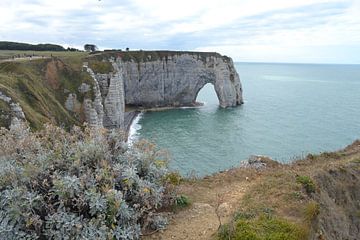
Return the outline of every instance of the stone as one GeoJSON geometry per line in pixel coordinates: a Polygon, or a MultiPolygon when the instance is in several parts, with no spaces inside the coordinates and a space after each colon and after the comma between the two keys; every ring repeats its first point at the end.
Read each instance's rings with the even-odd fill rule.
{"type": "Polygon", "coordinates": [[[11,98],[7,96],[3,93],[0,91],[0,100],[2,100],[8,103],[12,100],[11,98]]]}
{"type": "Polygon", "coordinates": [[[85,83],[83,83],[78,87],[78,91],[81,93],[85,93],[91,90],[91,86],[85,83]]]}
{"type": "Polygon", "coordinates": [[[77,98],[76,94],[70,93],[67,98],[65,102],[65,108],[70,111],[74,112],[77,104],[77,98]]]}

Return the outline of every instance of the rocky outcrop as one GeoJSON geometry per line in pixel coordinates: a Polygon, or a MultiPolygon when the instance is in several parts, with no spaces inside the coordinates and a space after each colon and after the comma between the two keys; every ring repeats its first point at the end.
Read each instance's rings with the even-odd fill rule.
{"type": "Polygon", "coordinates": [[[320,212],[313,224],[313,230],[310,239],[323,239],[332,240],[343,239],[354,240],[359,239],[360,233],[360,161],[356,160],[342,167],[335,167],[324,172],[315,177],[319,190],[316,195],[315,198],[320,205],[320,212]]]}
{"type": "MultiPolygon", "coordinates": [[[[90,125],[104,126],[110,128],[116,127],[124,129],[125,104],[143,107],[157,107],[190,106],[195,104],[196,98],[198,93],[205,84],[210,83],[214,85],[219,101],[220,107],[229,107],[239,105],[243,103],[242,94],[242,89],[239,77],[230,58],[214,53],[176,52],[167,52],[154,58],[150,55],[141,59],[129,55],[125,56],[117,52],[118,54],[107,56],[104,53],[102,61],[109,61],[112,65],[113,72],[105,73],[94,73],[87,63],[84,66],[95,82],[94,86],[95,100],[85,99],[84,104],[85,116],[90,125]]],[[[73,96],[69,95],[67,102],[68,107],[72,107],[73,103],[73,96]]],[[[146,56],[147,52],[137,52],[146,56]]],[[[81,86],[81,90],[87,90],[85,86],[81,86]]]]}
{"type": "Polygon", "coordinates": [[[11,128],[15,127],[24,122],[26,122],[26,118],[22,108],[19,103],[16,102],[11,98],[2,92],[0,90],[0,101],[2,101],[9,106],[9,110],[8,112],[2,111],[0,111],[2,116],[0,116],[2,120],[3,119],[7,119],[8,121],[8,127],[11,128]]]}
{"type": "Polygon", "coordinates": [[[242,89],[239,77],[230,58],[215,54],[194,53],[170,52],[172,53],[156,60],[149,59],[137,62],[133,59],[123,62],[117,62],[123,64],[124,74],[125,98],[126,104],[147,107],[182,106],[194,105],[198,93],[206,83],[210,83],[214,85],[219,101],[220,107],[227,107],[239,105],[243,103],[242,94],[242,89]]]}
{"type": "Polygon", "coordinates": [[[109,128],[120,128],[124,129],[125,101],[123,79],[122,65],[120,58],[115,62],[114,60],[110,60],[113,66],[114,72],[109,73],[105,74],[96,74],[89,68],[87,64],[83,65],[94,80],[95,84],[94,83],[95,100],[91,101],[88,99],[85,100],[84,105],[86,119],[89,123],[91,125],[103,126],[109,128]]]}

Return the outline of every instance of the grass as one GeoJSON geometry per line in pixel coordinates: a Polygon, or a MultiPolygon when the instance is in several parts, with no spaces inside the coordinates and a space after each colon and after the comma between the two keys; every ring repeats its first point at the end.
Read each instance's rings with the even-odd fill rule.
{"type": "Polygon", "coordinates": [[[229,61],[229,58],[225,56],[221,56],[220,54],[213,52],[201,52],[179,51],[166,51],[162,50],[150,51],[144,51],[140,50],[136,51],[118,51],[114,50],[114,51],[99,52],[95,52],[91,54],[89,58],[95,59],[100,62],[103,58],[116,57],[121,57],[123,61],[127,62],[129,61],[133,61],[138,63],[142,62],[153,61],[163,59],[166,61],[171,57],[182,54],[188,54],[194,56],[198,59],[205,61],[209,57],[223,57],[227,61],[229,61]]]}
{"type": "MultiPolygon", "coordinates": [[[[70,112],[65,109],[64,105],[69,91],[76,94],[80,103],[86,98],[94,98],[92,91],[83,94],[77,90],[81,83],[93,84],[91,78],[87,73],[82,71],[83,58],[87,56],[87,53],[77,52],[36,52],[50,57],[52,53],[54,58],[49,58],[18,61],[0,62],[0,90],[20,104],[30,125],[34,129],[40,129],[45,122],[51,122],[65,127],[69,127],[74,124],[79,124],[84,120],[79,108],[77,112],[70,112]]],[[[9,56],[19,54],[26,54],[32,51],[0,51],[0,57],[9,56]]],[[[1,119],[0,126],[8,126],[9,122],[5,119],[1,119]]],[[[2,105],[0,109],[7,110],[2,105]]]]}
{"type": "Polygon", "coordinates": [[[219,232],[218,239],[221,240],[226,240],[230,239],[237,240],[300,240],[306,239],[308,234],[306,229],[281,218],[265,215],[259,215],[261,216],[246,218],[241,218],[237,219],[233,225],[226,225],[222,226],[219,232]]]}
{"type": "Polygon", "coordinates": [[[99,73],[103,74],[107,73],[112,72],[114,71],[113,67],[111,63],[106,61],[107,62],[92,60],[89,61],[89,66],[95,73],[99,73]]]}
{"type": "Polygon", "coordinates": [[[28,56],[32,55],[37,56],[52,57],[50,56],[63,58],[74,57],[79,57],[83,58],[89,55],[88,54],[87,52],[78,52],[58,51],[31,51],[11,50],[0,50],[0,60],[8,59],[19,55],[22,56],[28,56]]]}
{"type": "Polygon", "coordinates": [[[320,212],[320,208],[319,204],[315,201],[311,201],[306,205],[305,210],[305,216],[306,220],[310,223],[318,216],[320,212]]]}
{"type": "Polygon", "coordinates": [[[297,182],[303,185],[303,186],[308,194],[314,193],[316,189],[316,186],[313,180],[308,176],[297,176],[296,179],[297,182]]]}

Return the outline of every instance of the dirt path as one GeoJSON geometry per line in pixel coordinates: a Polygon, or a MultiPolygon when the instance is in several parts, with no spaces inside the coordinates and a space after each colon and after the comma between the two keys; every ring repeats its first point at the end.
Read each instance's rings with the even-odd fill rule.
{"type": "Polygon", "coordinates": [[[188,240],[203,240],[212,239],[217,232],[220,223],[218,217],[220,217],[222,223],[228,222],[238,207],[239,203],[247,189],[255,182],[256,176],[252,170],[247,172],[240,170],[231,170],[226,173],[221,173],[209,178],[187,183],[181,185],[180,193],[187,195],[191,199],[192,203],[188,209],[180,211],[171,217],[169,226],[165,231],[148,236],[143,237],[144,240],[152,239],[167,240],[165,239],[188,240]]]}
{"type": "Polygon", "coordinates": [[[50,57],[37,56],[33,56],[31,57],[27,57],[13,58],[9,58],[0,60],[0,62],[10,62],[25,61],[29,61],[39,59],[47,59],[50,57]]]}

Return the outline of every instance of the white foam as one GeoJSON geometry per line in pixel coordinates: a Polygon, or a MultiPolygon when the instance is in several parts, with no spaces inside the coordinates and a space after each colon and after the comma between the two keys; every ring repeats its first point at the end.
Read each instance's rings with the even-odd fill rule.
{"type": "Polygon", "coordinates": [[[199,101],[200,105],[194,106],[188,106],[178,107],[181,109],[190,109],[199,108],[204,106],[208,103],[204,102],[200,102],[199,101]]]}
{"type": "Polygon", "coordinates": [[[132,122],[129,130],[128,139],[128,145],[131,146],[137,139],[138,141],[138,130],[142,129],[141,128],[141,124],[140,126],[139,121],[143,115],[143,112],[142,112],[138,114],[132,122]]]}

